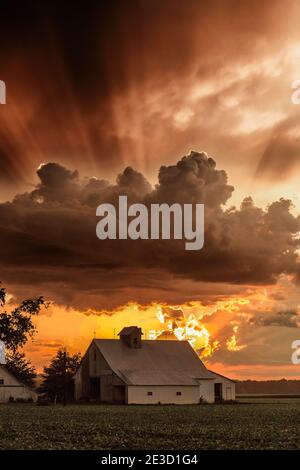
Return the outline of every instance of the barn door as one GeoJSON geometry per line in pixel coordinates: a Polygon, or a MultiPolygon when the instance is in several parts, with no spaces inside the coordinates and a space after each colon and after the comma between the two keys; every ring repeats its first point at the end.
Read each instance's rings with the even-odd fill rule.
{"type": "Polygon", "coordinates": [[[100,387],[100,378],[98,377],[94,378],[90,378],[90,398],[93,400],[99,401],[101,400],[100,387]]]}
{"type": "Polygon", "coordinates": [[[124,404],[125,402],[125,386],[121,385],[115,385],[114,388],[114,401],[115,403],[124,404]]]}
{"type": "Polygon", "coordinates": [[[214,386],[215,402],[217,402],[217,403],[222,401],[222,383],[215,383],[214,386]]]}

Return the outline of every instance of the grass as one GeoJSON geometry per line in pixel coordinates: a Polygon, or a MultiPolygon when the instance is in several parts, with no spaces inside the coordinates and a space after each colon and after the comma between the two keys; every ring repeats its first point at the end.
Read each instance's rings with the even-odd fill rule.
{"type": "Polygon", "coordinates": [[[65,408],[61,406],[41,407],[34,405],[13,404],[0,406],[0,449],[93,449],[97,450],[120,449],[274,449],[300,449],[299,433],[300,417],[300,399],[286,399],[283,403],[253,403],[230,405],[152,406],[72,405],[65,408]]]}

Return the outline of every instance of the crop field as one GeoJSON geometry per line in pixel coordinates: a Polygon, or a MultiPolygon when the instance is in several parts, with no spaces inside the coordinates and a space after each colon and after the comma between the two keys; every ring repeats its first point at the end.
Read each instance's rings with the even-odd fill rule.
{"type": "Polygon", "coordinates": [[[18,404],[0,405],[0,449],[92,449],[96,450],[111,449],[259,449],[299,449],[300,399],[276,399],[276,402],[257,403],[254,398],[253,403],[183,406],[124,406],[102,405],[80,405],[39,407],[32,404],[18,404]]]}

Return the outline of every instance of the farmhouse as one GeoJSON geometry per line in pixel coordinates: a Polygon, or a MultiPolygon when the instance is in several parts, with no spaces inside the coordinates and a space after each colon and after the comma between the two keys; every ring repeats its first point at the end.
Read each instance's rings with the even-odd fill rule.
{"type": "Polygon", "coordinates": [[[19,381],[9,372],[4,364],[0,364],[0,403],[8,402],[12,399],[17,400],[21,399],[24,400],[30,400],[37,401],[37,394],[30,388],[19,381]]]}
{"type": "Polygon", "coordinates": [[[210,403],[224,399],[235,399],[235,385],[234,381],[208,370],[187,341],[167,340],[142,340],[142,332],[140,327],[133,326],[124,328],[119,334],[120,340],[106,339],[94,339],[90,345],[82,360],[81,364],[74,377],[75,387],[75,400],[81,400],[87,399],[109,403],[144,404],[195,404],[204,400],[210,403]]]}

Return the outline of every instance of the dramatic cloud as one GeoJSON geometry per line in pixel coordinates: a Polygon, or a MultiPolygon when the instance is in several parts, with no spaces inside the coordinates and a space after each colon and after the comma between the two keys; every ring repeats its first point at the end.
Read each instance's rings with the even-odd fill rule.
{"type": "Polygon", "coordinates": [[[242,285],[274,284],[281,274],[295,276],[299,269],[297,250],[299,246],[297,235],[300,228],[300,219],[291,213],[291,201],[282,199],[271,204],[265,209],[257,208],[250,197],[246,198],[239,209],[226,206],[234,188],[228,184],[226,171],[216,169],[216,162],[204,153],[193,152],[180,160],[177,164],[160,168],[157,184],[153,189],[143,175],[128,166],[117,178],[115,184],[93,178],[81,178],[77,171],[70,170],[56,163],[48,163],[40,166],[37,172],[40,182],[33,191],[16,196],[14,200],[0,205],[0,218],[1,222],[0,241],[1,273],[2,281],[14,286],[16,293],[31,292],[37,289],[58,303],[73,305],[80,308],[108,308],[134,300],[144,303],[154,300],[169,301],[172,296],[179,301],[189,301],[195,295],[199,296],[199,283],[214,283],[242,285]],[[98,240],[95,231],[98,219],[95,214],[97,205],[103,201],[117,203],[119,194],[127,194],[130,201],[148,205],[152,202],[205,203],[205,242],[203,250],[190,252],[184,250],[184,242],[180,240],[98,240]],[[185,281],[193,283],[187,288],[185,281]]]}
{"type": "Polygon", "coordinates": [[[24,2],[18,7],[19,15],[15,15],[14,4],[1,5],[0,29],[1,78],[7,84],[7,105],[0,107],[0,198],[11,197],[18,188],[30,190],[31,175],[40,163],[55,160],[67,167],[78,169],[82,173],[110,179],[129,165],[143,172],[151,182],[155,182],[157,166],[168,165],[192,148],[204,148],[218,157],[218,163],[229,171],[236,190],[235,203],[240,202],[250,189],[259,191],[259,184],[264,184],[263,203],[268,201],[266,186],[281,196],[281,180],[289,182],[285,195],[291,199],[298,182],[293,172],[298,166],[299,139],[291,136],[283,126],[285,121],[299,120],[300,107],[291,103],[291,83],[299,77],[299,2],[295,0],[254,1],[214,0],[209,2],[172,0],[146,2],[142,0],[133,0],[125,6],[116,1],[102,2],[92,0],[75,8],[53,0],[42,8],[35,2],[24,2]]]}
{"type": "Polygon", "coordinates": [[[234,188],[228,185],[226,172],[222,170],[217,170],[215,161],[204,153],[191,152],[188,157],[184,157],[175,165],[167,166],[162,166],[159,171],[158,182],[155,194],[151,196],[151,200],[156,199],[161,202],[173,203],[177,201],[181,203],[196,203],[200,201],[207,206],[208,209],[213,208],[218,208],[223,204],[225,204],[231,195],[234,188]]]}
{"type": "Polygon", "coordinates": [[[245,376],[253,376],[254,365],[260,374],[265,374],[264,364],[278,366],[279,378],[288,367],[291,341],[295,338],[300,299],[297,291],[300,274],[298,258],[299,242],[299,132],[300,106],[292,103],[292,81],[299,79],[300,43],[299,21],[300,1],[219,0],[183,2],[179,0],[133,0],[129,2],[90,0],[73,8],[67,1],[24,2],[19,2],[17,15],[13,1],[1,5],[0,32],[1,78],[7,84],[7,102],[0,110],[0,277],[15,298],[43,294],[54,302],[52,318],[45,313],[39,318],[40,344],[32,345],[37,362],[53,354],[52,344],[65,344],[75,352],[79,343],[83,352],[93,334],[106,324],[105,337],[112,337],[114,329],[130,320],[150,330],[156,314],[152,308],[143,311],[143,306],[162,300],[161,309],[166,319],[181,322],[183,313],[199,316],[220,347],[214,352],[214,360],[227,365],[229,376],[243,368],[245,376]],[[127,194],[130,202],[205,202],[205,246],[200,252],[186,252],[181,241],[101,241],[96,238],[96,207],[102,202],[116,203],[120,194],[127,194]],[[193,148],[206,150],[217,162],[204,154],[190,153],[193,148]],[[123,308],[129,301],[137,302],[138,308],[123,308]],[[187,303],[197,302],[189,310],[187,303]]]}

